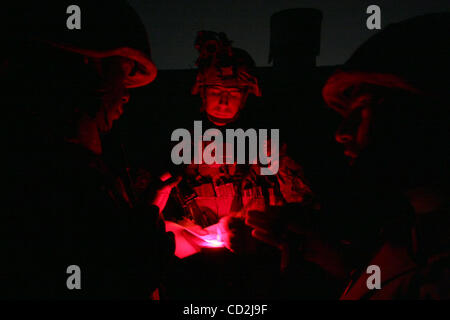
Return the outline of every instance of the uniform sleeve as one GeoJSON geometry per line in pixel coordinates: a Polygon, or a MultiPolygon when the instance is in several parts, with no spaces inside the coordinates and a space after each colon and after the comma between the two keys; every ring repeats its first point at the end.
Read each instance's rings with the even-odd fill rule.
{"type": "Polygon", "coordinates": [[[78,293],[66,292],[66,296],[71,298],[76,294],[83,298],[92,299],[149,299],[150,295],[158,286],[164,271],[173,256],[174,250],[174,242],[171,234],[165,232],[165,225],[161,218],[157,207],[143,204],[131,208],[125,205],[119,205],[117,199],[111,199],[111,195],[101,184],[93,183],[81,183],[85,187],[78,201],[74,201],[70,210],[71,221],[66,221],[65,228],[70,233],[70,237],[66,237],[65,246],[68,251],[62,255],[66,263],[79,265],[82,272],[82,280],[83,288],[78,293]]]}

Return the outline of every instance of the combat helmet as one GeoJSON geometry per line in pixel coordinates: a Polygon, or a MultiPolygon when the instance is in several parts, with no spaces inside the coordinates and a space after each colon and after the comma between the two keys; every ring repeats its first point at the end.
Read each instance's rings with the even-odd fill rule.
{"type": "Polygon", "coordinates": [[[434,13],[413,18],[390,25],[370,38],[357,49],[347,62],[328,79],[322,91],[324,99],[329,106],[334,106],[340,103],[346,94],[355,86],[365,84],[405,91],[420,95],[424,95],[440,101],[449,101],[449,77],[450,69],[449,65],[450,43],[446,37],[450,29],[450,13],[434,13]]]}
{"type": "Polygon", "coordinates": [[[257,78],[253,73],[255,66],[255,62],[248,53],[244,50],[230,46],[232,43],[227,37],[225,33],[218,33],[211,31],[199,31],[195,41],[195,48],[199,51],[199,56],[195,63],[198,68],[195,86],[192,89],[192,94],[203,94],[201,89],[207,86],[218,86],[244,88],[248,90],[247,92],[259,97],[261,93],[257,78]]]}
{"type": "Polygon", "coordinates": [[[80,0],[75,2],[66,0],[48,1],[28,1],[16,3],[8,13],[10,17],[8,37],[13,42],[41,43],[68,51],[95,58],[105,58],[115,56],[122,56],[134,61],[135,65],[133,72],[125,79],[125,86],[129,88],[143,86],[153,81],[158,71],[151,58],[150,46],[145,28],[135,10],[125,0],[102,0],[98,1],[80,0]],[[75,4],[80,8],[80,28],[71,29],[66,25],[72,11],[67,9],[75,4]]]}

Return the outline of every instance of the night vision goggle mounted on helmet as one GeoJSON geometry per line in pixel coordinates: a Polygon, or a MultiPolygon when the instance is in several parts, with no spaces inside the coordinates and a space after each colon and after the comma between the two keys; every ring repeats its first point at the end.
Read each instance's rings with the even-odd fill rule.
{"type": "Polygon", "coordinates": [[[261,96],[261,94],[257,79],[251,72],[255,65],[254,61],[246,51],[231,46],[231,42],[224,33],[218,33],[210,31],[199,31],[195,43],[195,48],[199,51],[199,56],[196,62],[198,68],[198,72],[195,85],[192,89],[192,94],[198,94],[202,88],[209,86],[228,87],[246,89],[246,93],[251,93],[257,96],[261,96]]]}

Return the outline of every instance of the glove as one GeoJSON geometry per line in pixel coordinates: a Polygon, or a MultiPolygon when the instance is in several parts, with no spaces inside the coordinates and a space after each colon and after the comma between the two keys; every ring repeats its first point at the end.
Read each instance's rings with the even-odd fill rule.
{"type": "Polygon", "coordinates": [[[169,173],[165,173],[159,178],[162,182],[158,189],[154,192],[150,198],[151,204],[157,206],[159,209],[159,213],[161,213],[165,207],[169,198],[171,190],[181,181],[181,176],[174,178],[169,173]]]}

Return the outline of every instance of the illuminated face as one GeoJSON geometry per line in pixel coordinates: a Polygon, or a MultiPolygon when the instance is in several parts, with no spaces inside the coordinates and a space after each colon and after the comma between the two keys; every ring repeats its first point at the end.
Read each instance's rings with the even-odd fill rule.
{"type": "Polygon", "coordinates": [[[208,86],[205,90],[204,103],[206,112],[213,123],[220,126],[225,124],[233,120],[245,102],[245,95],[243,90],[235,87],[208,86]]]}
{"type": "Polygon", "coordinates": [[[350,164],[353,164],[360,155],[369,145],[371,131],[373,124],[373,106],[370,102],[372,98],[368,95],[351,98],[346,107],[341,109],[336,110],[343,116],[343,120],[335,135],[336,141],[344,145],[344,154],[350,158],[350,164]]]}
{"type": "Polygon", "coordinates": [[[125,87],[124,82],[125,78],[131,73],[134,67],[134,61],[121,57],[112,57],[110,58],[93,60],[94,65],[99,76],[100,83],[96,92],[101,98],[101,103],[95,119],[100,132],[104,133],[111,130],[115,120],[118,120],[123,113],[123,106],[128,102],[130,97],[128,89],[125,87]]]}
{"type": "Polygon", "coordinates": [[[341,103],[342,107],[334,107],[343,117],[343,121],[336,133],[336,140],[344,146],[344,154],[350,158],[350,163],[357,174],[365,176],[376,183],[387,183],[389,187],[398,186],[402,188],[408,188],[422,183],[428,179],[424,174],[439,167],[439,156],[432,156],[430,152],[434,152],[432,145],[439,146],[435,150],[443,150],[436,142],[442,133],[435,131],[436,115],[431,113],[424,107],[422,98],[408,93],[380,88],[368,88],[364,91],[347,98],[341,103]],[[429,123],[433,123],[430,127],[429,123]]]}

